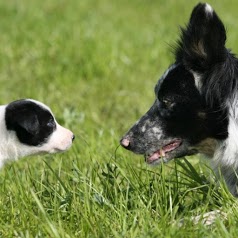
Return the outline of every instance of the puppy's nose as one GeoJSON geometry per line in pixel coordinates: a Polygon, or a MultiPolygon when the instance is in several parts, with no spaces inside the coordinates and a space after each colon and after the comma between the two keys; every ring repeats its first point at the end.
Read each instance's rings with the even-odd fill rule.
{"type": "Polygon", "coordinates": [[[130,140],[128,138],[125,138],[121,139],[120,143],[123,147],[127,148],[130,144],[130,140]]]}
{"type": "Polygon", "coordinates": [[[74,141],[75,137],[74,133],[72,136],[72,143],[74,141]]]}

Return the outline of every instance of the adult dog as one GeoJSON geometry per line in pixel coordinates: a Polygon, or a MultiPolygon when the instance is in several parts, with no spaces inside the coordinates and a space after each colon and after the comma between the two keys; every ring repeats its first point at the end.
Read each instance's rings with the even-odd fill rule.
{"type": "Polygon", "coordinates": [[[226,33],[224,25],[210,5],[200,3],[193,10],[188,25],[181,30],[181,36],[175,52],[175,61],[168,69],[160,79],[155,87],[156,100],[149,110],[126,134],[121,140],[121,145],[125,148],[139,154],[144,154],[146,162],[153,165],[158,164],[162,161],[167,162],[172,159],[195,153],[202,153],[212,158],[212,165],[215,171],[222,174],[232,194],[238,196],[237,188],[238,182],[237,176],[238,172],[238,59],[225,47],[226,37],[226,33]]]}
{"type": "Polygon", "coordinates": [[[23,100],[14,101],[7,105],[0,106],[0,168],[8,160],[16,160],[22,157],[36,154],[61,152],[66,150],[71,146],[74,139],[73,133],[69,130],[59,125],[56,121],[49,107],[40,102],[30,99],[21,99],[23,100]]]}

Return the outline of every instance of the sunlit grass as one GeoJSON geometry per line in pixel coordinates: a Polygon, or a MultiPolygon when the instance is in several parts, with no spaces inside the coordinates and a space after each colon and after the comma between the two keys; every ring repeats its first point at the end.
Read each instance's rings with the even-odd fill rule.
{"type": "MultiPolygon", "coordinates": [[[[76,138],[74,145],[68,152],[56,155],[38,156],[24,159],[16,163],[10,162],[0,171],[0,237],[7,237],[154,237],[236,237],[238,232],[237,224],[238,212],[236,201],[229,193],[223,183],[217,183],[211,170],[196,157],[177,160],[155,168],[148,167],[141,157],[124,150],[119,145],[119,139],[126,131],[150,106],[154,100],[153,89],[157,80],[173,60],[172,47],[178,38],[179,26],[185,24],[196,1],[145,1],[141,0],[125,1],[92,0],[72,1],[34,1],[26,0],[20,1],[10,0],[0,2],[0,26],[1,32],[0,43],[0,103],[4,104],[19,98],[34,98],[49,105],[60,123],[74,131],[76,138]],[[221,208],[227,215],[227,219],[219,217],[212,226],[206,227],[200,221],[197,225],[192,224],[191,217],[221,208]],[[183,218],[184,226],[180,223],[183,218]]],[[[211,3],[223,19],[228,30],[228,46],[238,52],[236,44],[237,32],[235,23],[238,5],[235,1],[221,2],[212,1],[211,3]]]]}

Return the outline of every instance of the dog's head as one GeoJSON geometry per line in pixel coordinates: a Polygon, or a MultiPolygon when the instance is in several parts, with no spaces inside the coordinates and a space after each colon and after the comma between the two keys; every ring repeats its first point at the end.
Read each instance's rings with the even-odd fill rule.
{"type": "Polygon", "coordinates": [[[125,148],[139,154],[145,154],[147,163],[152,164],[158,164],[162,160],[166,162],[174,158],[199,152],[205,153],[209,155],[213,154],[215,145],[217,141],[227,138],[228,134],[227,107],[225,106],[226,96],[232,90],[232,86],[224,80],[228,71],[233,67],[229,65],[229,57],[233,57],[225,47],[226,35],[224,26],[211,6],[207,4],[198,4],[193,11],[189,22],[186,28],[181,30],[182,34],[175,53],[175,62],[168,69],[160,79],[155,87],[155,101],[147,113],[139,119],[137,123],[131,128],[121,140],[121,145],[125,148]]]}
{"type": "Polygon", "coordinates": [[[69,130],[59,125],[55,119],[49,107],[40,102],[29,99],[25,99],[21,100],[15,101],[3,107],[4,113],[3,111],[4,116],[1,123],[2,130],[2,134],[0,143],[2,159],[14,159],[25,156],[30,155],[44,153],[53,153],[65,151],[71,146],[74,139],[73,133],[69,130]]]}

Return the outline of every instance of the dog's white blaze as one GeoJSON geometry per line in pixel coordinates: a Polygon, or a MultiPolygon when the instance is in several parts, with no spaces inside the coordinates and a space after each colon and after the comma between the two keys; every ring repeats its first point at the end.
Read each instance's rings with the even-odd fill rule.
{"type": "Polygon", "coordinates": [[[205,8],[205,9],[207,13],[212,14],[213,13],[213,9],[207,2],[205,8]]]}

